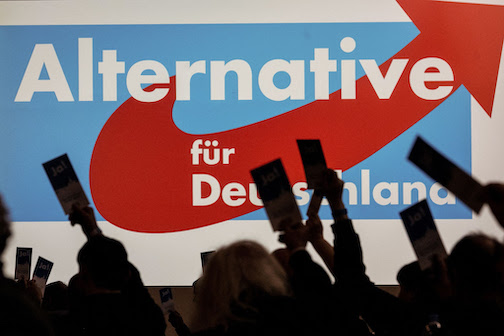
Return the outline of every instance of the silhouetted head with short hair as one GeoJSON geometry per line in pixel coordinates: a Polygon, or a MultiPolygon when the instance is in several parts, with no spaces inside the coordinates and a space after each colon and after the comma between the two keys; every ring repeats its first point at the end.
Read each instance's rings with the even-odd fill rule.
{"type": "Polygon", "coordinates": [[[454,247],[448,259],[448,266],[451,279],[454,287],[455,293],[458,297],[475,298],[477,297],[482,299],[495,297],[496,294],[504,292],[504,246],[495,239],[482,234],[471,234],[462,238],[454,247]]]}
{"type": "Polygon", "coordinates": [[[68,310],[69,306],[68,297],[68,286],[61,281],[57,281],[48,284],[45,288],[44,295],[41,307],[46,311],[61,311],[68,310]]]}
{"type": "Polygon", "coordinates": [[[420,268],[418,261],[415,261],[405,265],[401,268],[397,274],[397,280],[400,286],[399,298],[406,302],[416,302],[420,297],[425,289],[425,279],[423,274],[420,268]]]}
{"type": "Polygon", "coordinates": [[[123,245],[119,241],[103,236],[96,236],[89,239],[80,250],[78,256],[78,261],[80,268],[80,272],[87,275],[96,287],[111,290],[118,290],[122,289],[129,277],[129,263],[127,257],[127,253],[123,245]]]}

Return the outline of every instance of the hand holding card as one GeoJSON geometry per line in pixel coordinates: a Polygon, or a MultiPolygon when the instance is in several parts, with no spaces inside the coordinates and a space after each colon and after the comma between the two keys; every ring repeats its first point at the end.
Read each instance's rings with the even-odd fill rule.
{"type": "Polygon", "coordinates": [[[284,243],[289,251],[292,251],[305,248],[308,241],[308,228],[300,222],[296,225],[286,226],[283,234],[279,238],[279,242],[284,243]]]}
{"type": "Polygon", "coordinates": [[[75,204],[72,205],[72,211],[69,216],[70,221],[72,226],[76,224],[80,225],[84,233],[88,239],[93,236],[99,235],[102,233],[97,224],[95,217],[93,208],[87,206],[83,208],[81,208],[75,204]]]}

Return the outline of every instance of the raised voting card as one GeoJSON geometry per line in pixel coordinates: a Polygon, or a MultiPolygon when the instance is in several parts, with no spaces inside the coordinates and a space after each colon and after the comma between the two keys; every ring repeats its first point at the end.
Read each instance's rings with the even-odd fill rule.
{"type": "Polygon", "coordinates": [[[434,221],[426,200],[423,200],[408,208],[400,213],[401,217],[410,240],[418,260],[420,268],[423,270],[430,268],[432,264],[432,259],[434,255],[438,255],[443,259],[447,257],[447,254],[442,241],[440,237],[434,221]]]}
{"type": "Polygon", "coordinates": [[[171,288],[167,287],[163,288],[161,288],[159,292],[160,293],[161,305],[163,309],[164,314],[168,314],[173,311],[175,311],[173,296],[171,288]]]}
{"type": "Polygon", "coordinates": [[[210,259],[211,255],[216,251],[212,250],[210,251],[205,251],[200,253],[202,268],[204,270],[207,264],[210,259]]]}
{"type": "Polygon", "coordinates": [[[308,189],[318,189],[322,187],[323,183],[323,175],[327,168],[326,162],[323,151],[321,145],[320,140],[311,140],[301,139],[297,141],[298,148],[301,156],[306,178],[306,181],[308,185],[308,189]]]}
{"type": "Polygon", "coordinates": [[[71,164],[67,154],[61,156],[42,164],[60,203],[64,210],[65,214],[70,214],[73,204],[76,204],[80,207],[84,207],[90,204],[83,189],[71,164]]]}
{"type": "Polygon", "coordinates": [[[53,262],[52,262],[41,257],[39,257],[36,264],[33,276],[33,281],[34,279],[37,286],[41,291],[43,295],[45,288],[45,287],[53,266],[53,262]]]}
{"type": "MultiPolygon", "coordinates": [[[[323,185],[323,177],[326,170],[327,166],[320,140],[316,139],[298,139],[297,142],[298,147],[301,157],[305,173],[306,181],[309,189],[320,189],[323,185]]],[[[323,198],[320,194],[313,192],[307,212],[308,215],[317,214],[319,210],[323,198]]]]}
{"type": "Polygon", "coordinates": [[[15,280],[23,279],[28,280],[30,279],[31,269],[32,252],[32,248],[17,247],[16,252],[15,280]]]}
{"type": "Polygon", "coordinates": [[[257,186],[258,192],[264,204],[266,212],[274,231],[283,231],[287,226],[296,224],[302,221],[302,218],[299,209],[292,191],[290,183],[286,174],[281,160],[277,159],[251,171],[251,174],[257,186]]]}
{"type": "Polygon", "coordinates": [[[446,158],[431,146],[425,142],[422,138],[418,137],[409,155],[409,160],[422,169],[425,173],[445,187],[475,212],[479,213],[484,202],[483,191],[482,185],[452,162],[446,158]]]}

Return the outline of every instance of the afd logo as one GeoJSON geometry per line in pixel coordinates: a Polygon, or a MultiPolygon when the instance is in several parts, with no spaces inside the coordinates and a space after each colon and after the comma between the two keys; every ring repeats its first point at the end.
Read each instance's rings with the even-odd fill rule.
{"type": "MultiPolygon", "coordinates": [[[[18,139],[22,150],[31,151],[35,140],[45,149],[32,156],[40,162],[67,152],[85,186],[103,218],[125,229],[146,232],[170,232],[196,228],[231,219],[266,219],[248,171],[276,158],[282,158],[299,204],[304,212],[309,197],[295,140],[299,138],[320,138],[329,166],[340,171],[345,182],[345,199],[353,218],[385,219],[396,218],[404,207],[426,197],[436,218],[471,218],[471,212],[455,198],[404,160],[415,137],[420,134],[469,172],[471,165],[470,93],[474,96],[487,113],[491,113],[504,32],[502,7],[419,1],[399,1],[414,23],[189,25],[37,27],[2,27],[3,36],[11,36],[13,55],[0,65],[11,80],[0,93],[10,112],[5,119],[13,126],[21,125],[38,136],[18,139]],[[474,60],[466,48],[473,45],[482,56],[474,60]],[[60,141],[55,141],[54,134],[60,134],[60,141]]],[[[34,200],[24,208],[32,206],[47,220],[58,219],[58,205],[41,206],[34,200]]],[[[44,190],[49,187],[38,181],[38,173],[28,173],[24,178],[32,187],[44,190]]],[[[3,181],[0,187],[21,199],[22,195],[10,181],[3,181]]],[[[14,220],[31,220],[20,207],[13,210],[14,220]]],[[[322,218],[331,218],[326,205],[321,210],[322,218]]]]}

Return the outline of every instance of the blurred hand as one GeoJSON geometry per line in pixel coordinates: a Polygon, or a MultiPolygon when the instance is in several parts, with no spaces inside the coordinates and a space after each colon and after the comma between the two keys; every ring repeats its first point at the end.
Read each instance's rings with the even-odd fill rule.
{"type": "Polygon", "coordinates": [[[88,206],[83,208],[81,208],[74,204],[72,207],[72,211],[69,216],[70,221],[72,226],[76,224],[80,224],[83,231],[88,238],[97,234],[101,234],[101,230],[98,228],[97,223],[95,217],[93,208],[88,206]]]}
{"type": "Polygon", "coordinates": [[[301,223],[297,223],[297,224],[286,226],[284,233],[279,236],[279,241],[285,244],[288,250],[293,251],[301,248],[305,248],[308,240],[308,230],[306,226],[301,223]]]}
{"type": "Polygon", "coordinates": [[[342,180],[338,178],[336,172],[331,169],[327,169],[324,173],[323,180],[323,185],[321,189],[317,191],[326,197],[330,204],[332,209],[340,209],[345,207],[342,201],[342,196],[344,184],[342,180]]]}
{"type": "Polygon", "coordinates": [[[178,311],[174,310],[169,312],[168,320],[172,326],[176,329],[177,329],[184,325],[184,322],[182,317],[178,311]]]}
{"type": "Polygon", "coordinates": [[[24,277],[19,280],[18,281],[18,285],[26,294],[36,305],[40,306],[42,302],[42,293],[40,289],[36,284],[36,280],[26,280],[24,277]]]}

